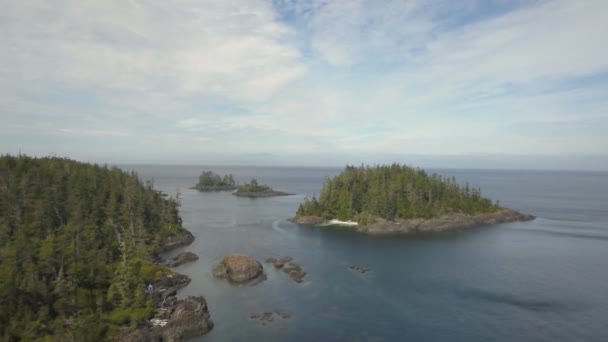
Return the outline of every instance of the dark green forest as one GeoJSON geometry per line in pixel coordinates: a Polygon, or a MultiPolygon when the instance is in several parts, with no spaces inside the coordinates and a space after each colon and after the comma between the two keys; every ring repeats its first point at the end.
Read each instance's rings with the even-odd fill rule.
{"type": "Polygon", "coordinates": [[[376,218],[383,218],[388,220],[416,218],[429,218],[452,212],[461,212],[470,214],[497,211],[499,204],[481,196],[480,188],[472,188],[468,185],[459,185],[453,177],[445,177],[435,174],[429,175],[424,170],[403,165],[393,164],[389,166],[347,166],[344,171],[335,177],[326,179],[319,196],[305,199],[297,211],[297,216],[318,216],[330,219],[351,220],[367,223],[376,218]]]}
{"type": "Polygon", "coordinates": [[[257,179],[253,178],[249,183],[238,186],[237,192],[247,193],[266,192],[273,191],[273,190],[270,186],[258,183],[257,179]]]}
{"type": "Polygon", "coordinates": [[[23,156],[0,156],[0,340],[9,341],[25,340],[44,341],[94,341],[107,340],[121,325],[132,324],[150,318],[154,310],[145,293],[145,284],[169,272],[166,268],[154,265],[151,260],[159,251],[163,240],[181,229],[181,220],[178,215],[178,199],[171,198],[153,188],[153,182],[142,182],[135,173],[127,173],[117,168],[87,164],[61,158],[34,158],[23,156]]]}
{"type": "Polygon", "coordinates": [[[236,188],[237,184],[232,174],[229,174],[222,176],[218,174],[211,171],[203,171],[200,176],[197,184],[194,188],[201,190],[217,188],[236,188]]]}

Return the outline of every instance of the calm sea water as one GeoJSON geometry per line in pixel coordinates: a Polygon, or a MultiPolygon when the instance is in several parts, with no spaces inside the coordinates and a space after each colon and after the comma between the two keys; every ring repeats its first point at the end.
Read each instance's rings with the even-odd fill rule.
{"type": "Polygon", "coordinates": [[[474,170],[431,170],[483,188],[483,194],[515,209],[538,216],[533,222],[507,224],[439,235],[381,238],[321,228],[303,228],[288,222],[305,196],[318,193],[325,177],[337,174],[340,169],[164,166],[125,166],[127,170],[137,170],[144,179],[154,178],[156,187],[170,194],[181,193],[183,225],[197,237],[193,244],[173,253],[189,250],[199,255],[200,260],[175,269],[192,278],[192,282],[179,296],[205,295],[216,328],[194,341],[553,341],[608,341],[608,173],[474,170]],[[212,266],[230,252],[249,254],[262,261],[267,257],[292,256],[308,274],[303,284],[293,283],[285,274],[266,265],[267,280],[254,286],[234,286],[211,277],[212,266]],[[234,174],[242,182],[254,177],[279,189],[298,194],[294,196],[262,199],[239,198],[228,193],[200,193],[191,189],[202,169],[234,174]],[[251,313],[272,310],[288,311],[292,318],[264,325],[248,318],[251,313]],[[371,271],[364,275],[348,270],[350,264],[368,267],[371,271]]]}

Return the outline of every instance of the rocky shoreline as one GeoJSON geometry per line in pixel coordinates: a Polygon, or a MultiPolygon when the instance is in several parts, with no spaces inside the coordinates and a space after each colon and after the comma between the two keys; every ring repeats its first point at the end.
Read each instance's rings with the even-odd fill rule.
{"type": "MultiPolygon", "coordinates": [[[[483,213],[472,215],[461,213],[452,213],[443,215],[435,218],[425,219],[421,218],[413,219],[398,219],[394,221],[390,221],[379,218],[370,224],[352,226],[352,230],[363,233],[373,235],[408,234],[430,232],[439,232],[459,230],[484,225],[489,225],[521,221],[529,221],[535,219],[535,215],[523,214],[508,208],[502,208],[494,213],[483,213]]],[[[303,216],[293,218],[292,222],[302,225],[317,225],[329,222],[329,220],[321,217],[313,216],[303,216]]]]}
{"type": "MultiPolygon", "coordinates": [[[[171,272],[148,286],[151,291],[147,294],[159,313],[149,321],[134,328],[125,328],[113,337],[112,341],[129,342],[145,342],[182,341],[205,334],[213,328],[214,324],[211,319],[205,298],[201,296],[193,297],[193,296],[180,300],[176,298],[178,290],[188,285],[191,279],[187,276],[175,272],[171,272]]],[[[161,250],[166,252],[176,248],[190,244],[194,241],[194,236],[187,230],[182,228],[180,232],[167,239],[161,250]]],[[[197,255],[188,251],[179,254],[169,261],[159,261],[158,265],[173,267],[199,259],[197,255]]]]}
{"type": "Polygon", "coordinates": [[[233,191],[237,189],[237,186],[225,185],[227,186],[216,186],[196,187],[192,187],[189,189],[197,190],[201,192],[212,192],[229,191],[233,191]]]}
{"type": "Polygon", "coordinates": [[[272,190],[274,191],[253,192],[239,192],[237,191],[232,193],[233,195],[241,197],[256,198],[276,197],[277,196],[288,196],[293,195],[295,194],[278,191],[272,190]]]}

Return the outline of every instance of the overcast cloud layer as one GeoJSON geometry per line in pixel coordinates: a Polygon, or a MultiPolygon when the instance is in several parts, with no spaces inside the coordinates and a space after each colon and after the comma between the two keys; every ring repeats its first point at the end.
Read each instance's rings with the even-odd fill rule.
{"type": "Polygon", "coordinates": [[[506,1],[502,0],[430,1],[333,1],[257,0],[153,1],[124,0],[84,1],[0,1],[0,153],[52,154],[99,162],[129,162],[215,164],[341,165],[348,163],[400,161],[436,167],[575,168],[608,169],[608,0],[506,1]]]}

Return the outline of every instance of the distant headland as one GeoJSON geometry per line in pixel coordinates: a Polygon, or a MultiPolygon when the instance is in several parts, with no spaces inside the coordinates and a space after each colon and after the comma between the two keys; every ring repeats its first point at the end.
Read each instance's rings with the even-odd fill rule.
{"type": "Polygon", "coordinates": [[[304,225],[334,225],[347,226],[356,231],[375,235],[456,230],[482,225],[531,220],[536,217],[502,207],[496,202],[482,196],[480,188],[472,188],[467,184],[460,186],[453,177],[444,177],[435,174],[429,175],[424,170],[403,165],[394,164],[385,166],[361,167],[347,166],[344,171],[334,178],[326,180],[319,196],[305,199],[292,221],[304,225]]]}

